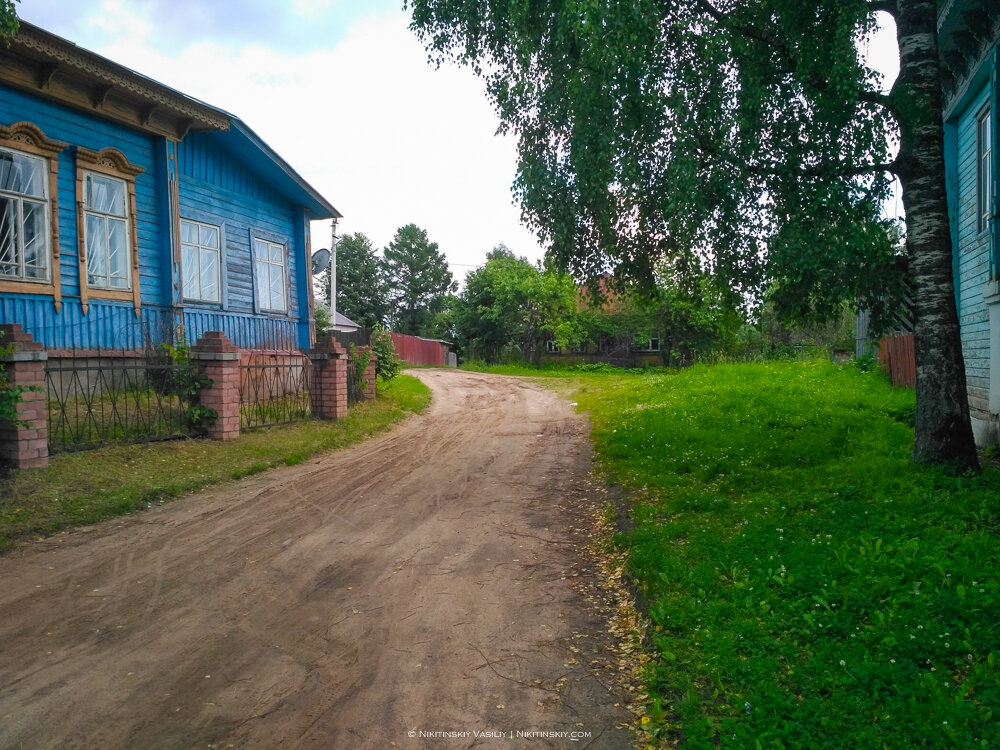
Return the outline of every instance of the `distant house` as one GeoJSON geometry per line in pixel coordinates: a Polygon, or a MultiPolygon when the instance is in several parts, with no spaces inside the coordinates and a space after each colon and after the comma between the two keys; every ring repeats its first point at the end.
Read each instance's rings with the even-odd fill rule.
{"type": "Polygon", "coordinates": [[[997,220],[997,127],[1000,63],[997,46],[1000,39],[1000,17],[981,0],[948,0],[941,4],[938,21],[940,54],[943,67],[945,154],[950,221],[953,245],[956,294],[968,383],[969,404],[978,443],[996,442],[1000,436],[1000,260],[999,228],[997,220]]]}
{"type": "MultiPolygon", "coordinates": [[[[48,349],[137,350],[183,333],[190,344],[208,330],[222,331],[242,349],[292,350],[309,346],[313,336],[313,306],[309,246],[309,220],[337,218],[340,213],[241,120],[24,22],[8,47],[0,46],[0,322],[19,323],[48,349]]],[[[295,127],[294,113],[289,113],[289,128],[295,127]]]]}
{"type": "Polygon", "coordinates": [[[612,286],[610,275],[606,274],[597,279],[598,294],[596,298],[587,284],[577,286],[577,311],[583,313],[588,313],[593,320],[601,319],[606,322],[602,325],[595,325],[586,340],[571,348],[563,349],[552,339],[545,341],[545,349],[540,358],[540,362],[557,362],[561,364],[604,363],[622,367],[633,367],[658,366],[664,364],[664,357],[661,351],[659,332],[650,316],[626,312],[622,297],[612,286]]]}
{"type": "Polygon", "coordinates": [[[358,331],[361,327],[361,326],[346,316],[337,311],[336,318],[331,324],[331,329],[335,331],[350,333],[358,331]]]}

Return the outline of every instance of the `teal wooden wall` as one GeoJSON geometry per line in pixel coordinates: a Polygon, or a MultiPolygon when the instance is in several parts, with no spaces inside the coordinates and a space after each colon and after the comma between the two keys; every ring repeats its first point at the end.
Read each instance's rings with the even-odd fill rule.
{"type": "Polygon", "coordinates": [[[953,236],[957,239],[956,258],[957,277],[956,282],[963,352],[965,358],[970,407],[976,416],[988,413],[990,341],[988,312],[982,296],[983,285],[989,280],[989,233],[978,231],[977,210],[977,116],[989,99],[988,84],[972,94],[969,102],[956,117],[957,135],[957,162],[955,170],[957,182],[957,205],[951,215],[956,225],[953,229],[953,236]]]}

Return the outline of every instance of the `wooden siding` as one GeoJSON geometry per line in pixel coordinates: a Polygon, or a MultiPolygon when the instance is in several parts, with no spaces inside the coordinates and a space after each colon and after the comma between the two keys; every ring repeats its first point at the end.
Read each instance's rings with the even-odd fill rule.
{"type": "Polygon", "coordinates": [[[20,121],[28,121],[40,127],[48,137],[71,144],[60,154],[58,181],[60,256],[60,271],[64,296],[79,296],[80,284],[77,256],[77,230],[75,177],[76,167],[73,146],[78,145],[96,151],[112,146],[122,152],[130,162],[146,170],[136,178],[136,223],[140,264],[140,290],[142,303],[165,304],[160,283],[162,248],[158,220],[158,171],[154,155],[154,138],[146,134],[0,86],[0,123],[7,125],[20,121]]]}
{"type": "Polygon", "coordinates": [[[250,198],[257,202],[286,209],[290,212],[292,207],[285,197],[255,175],[238,159],[218,145],[219,139],[210,134],[192,133],[178,147],[178,168],[181,175],[216,187],[223,193],[229,193],[250,198]]]}
{"type": "Polygon", "coordinates": [[[140,317],[136,317],[132,304],[94,299],[90,301],[88,314],[83,316],[79,298],[64,298],[60,313],[56,314],[51,299],[14,295],[0,295],[0,323],[18,322],[38,341],[51,349],[112,349],[139,350],[168,339],[173,327],[172,317],[169,308],[150,305],[143,305],[140,317]]]}
{"type": "Polygon", "coordinates": [[[222,226],[225,242],[223,284],[226,290],[225,305],[185,305],[185,321],[189,320],[194,331],[223,330],[238,346],[275,348],[273,341],[291,342],[291,348],[309,345],[308,328],[308,308],[300,294],[303,256],[302,233],[296,217],[301,212],[228,153],[218,147],[210,136],[192,133],[178,148],[179,206],[180,216],[222,226]],[[288,290],[288,313],[283,316],[262,316],[254,323],[250,317],[255,311],[251,230],[261,231],[266,239],[287,244],[286,273],[288,290]],[[306,323],[304,338],[298,333],[299,323],[306,323]]]}
{"type": "Polygon", "coordinates": [[[975,417],[984,418],[988,412],[989,384],[990,335],[988,313],[982,294],[983,285],[989,280],[989,250],[988,233],[978,231],[977,210],[977,116],[989,99],[988,89],[984,87],[957,119],[957,207],[953,216],[957,222],[957,292],[963,352],[966,366],[970,407],[975,417]]]}
{"type": "Polygon", "coordinates": [[[257,177],[212,134],[192,133],[176,147],[176,162],[167,158],[172,146],[162,139],[0,85],[0,125],[26,121],[40,127],[47,137],[71,144],[58,157],[57,193],[62,309],[57,315],[50,296],[4,294],[0,300],[0,322],[20,322],[48,348],[142,348],[150,330],[181,320],[192,329],[185,336],[193,340],[207,330],[222,330],[241,348],[297,348],[310,346],[308,290],[301,287],[308,278],[307,215],[270,184],[257,177]],[[76,201],[76,162],[73,145],[97,151],[110,147],[120,150],[129,161],[145,170],[136,179],[136,231],[139,262],[139,285],[142,308],[138,317],[132,307],[91,296],[88,315],[81,308],[76,201]],[[179,216],[216,224],[224,229],[223,305],[183,305],[169,226],[172,215],[168,173],[176,163],[179,216]],[[251,228],[287,245],[288,314],[255,316],[253,274],[250,235],[251,228]]]}
{"type": "Polygon", "coordinates": [[[189,344],[193,344],[208,331],[223,331],[232,343],[243,349],[294,350],[301,348],[308,348],[308,339],[302,345],[296,321],[290,319],[229,312],[223,315],[210,311],[186,308],[183,313],[183,323],[185,336],[189,344]]]}

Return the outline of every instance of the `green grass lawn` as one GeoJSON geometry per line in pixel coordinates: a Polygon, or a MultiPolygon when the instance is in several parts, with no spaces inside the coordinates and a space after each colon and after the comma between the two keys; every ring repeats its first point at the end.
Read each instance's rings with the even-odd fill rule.
{"type": "Polygon", "coordinates": [[[628,489],[634,523],[618,536],[649,617],[648,740],[651,746],[771,748],[997,747],[1000,733],[1000,472],[990,467],[981,477],[957,477],[911,464],[913,393],[891,388],[880,375],[824,363],[785,363],[699,366],[674,374],[592,376],[576,380],[579,408],[591,414],[599,464],[610,480],[628,489]]]}
{"type": "Polygon", "coordinates": [[[124,445],[53,456],[48,468],[14,471],[0,478],[0,551],[16,540],[51,533],[71,525],[86,524],[139,509],[156,502],[223,481],[235,479],[281,465],[294,465],[317,453],[357,443],[384,430],[410,413],[422,411],[430,401],[430,391],[413,376],[399,376],[379,391],[378,401],[355,404],[347,418],[336,422],[312,421],[244,432],[238,440],[224,443],[203,439],[124,445]]]}

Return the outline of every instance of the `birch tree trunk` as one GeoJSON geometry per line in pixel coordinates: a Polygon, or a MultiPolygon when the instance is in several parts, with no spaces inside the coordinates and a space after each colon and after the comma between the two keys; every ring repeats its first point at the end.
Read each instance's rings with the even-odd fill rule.
{"type": "Polygon", "coordinates": [[[937,39],[937,9],[935,0],[897,0],[896,20],[901,70],[890,97],[902,132],[896,170],[902,185],[902,198],[906,214],[908,255],[915,289],[915,346],[917,374],[914,461],[952,465],[958,470],[979,470],[978,458],[971,429],[965,370],[955,298],[951,241],[945,183],[942,112],[942,94],[937,39]]]}

